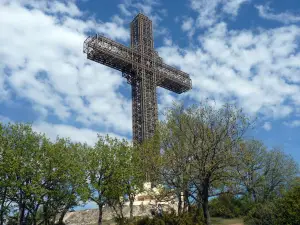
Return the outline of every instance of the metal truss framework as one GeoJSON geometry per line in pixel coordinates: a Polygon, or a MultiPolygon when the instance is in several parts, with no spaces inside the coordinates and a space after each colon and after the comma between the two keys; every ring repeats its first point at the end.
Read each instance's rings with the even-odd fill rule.
{"type": "Polygon", "coordinates": [[[87,54],[87,58],[115,69],[122,72],[122,76],[126,78],[128,83],[132,85],[132,105],[133,141],[140,143],[144,140],[153,136],[158,118],[156,86],[159,86],[179,94],[187,91],[192,88],[192,83],[188,74],[181,71],[164,63],[162,59],[154,49],[154,45],[152,27],[152,22],[149,18],[142,14],[138,14],[130,24],[131,32],[131,46],[127,47],[101,35],[89,36],[84,42],[83,52],[87,54]]]}

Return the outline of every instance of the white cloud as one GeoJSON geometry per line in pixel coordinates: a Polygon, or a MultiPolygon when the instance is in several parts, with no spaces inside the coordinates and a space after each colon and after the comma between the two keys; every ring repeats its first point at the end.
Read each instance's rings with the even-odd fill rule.
{"type": "MultiPolygon", "coordinates": [[[[7,87],[5,77],[0,75],[0,102],[9,99],[9,89],[7,87]]],[[[1,67],[1,63],[0,66],[0,71],[4,71],[6,69],[2,68],[1,67]]],[[[3,65],[2,66],[3,68],[3,65]]]]}
{"type": "Polygon", "coordinates": [[[130,22],[138,13],[142,13],[149,17],[152,20],[153,24],[154,31],[154,35],[164,35],[168,33],[168,32],[167,28],[166,28],[159,26],[159,22],[163,20],[161,19],[166,16],[167,12],[166,9],[162,8],[161,5],[161,0],[144,0],[140,1],[136,0],[125,0],[120,4],[118,6],[123,16],[130,22]]]}
{"type": "MultiPolygon", "coordinates": [[[[49,139],[50,137],[50,140],[55,141],[58,136],[64,138],[70,138],[71,140],[72,141],[77,142],[86,143],[91,146],[93,146],[96,142],[98,138],[98,135],[104,136],[108,134],[111,138],[112,137],[120,139],[127,139],[127,137],[118,135],[114,133],[108,132],[98,132],[98,131],[86,128],[78,128],[74,126],[63,124],[53,124],[43,121],[37,121],[32,124],[32,129],[37,132],[44,134],[46,134],[49,139]]],[[[14,123],[16,122],[7,117],[2,115],[0,115],[0,123],[5,124],[10,123],[14,123]]]]}
{"type": "Polygon", "coordinates": [[[266,131],[270,131],[272,128],[272,124],[269,122],[265,122],[263,126],[263,127],[266,131]]]}
{"type": "Polygon", "coordinates": [[[164,45],[169,46],[171,46],[173,42],[171,38],[164,38],[164,45]]]}
{"type": "Polygon", "coordinates": [[[193,26],[193,22],[194,22],[192,18],[190,17],[189,17],[184,20],[183,21],[182,25],[181,27],[183,31],[187,31],[191,30],[193,26]]]}
{"type": "MultiPolygon", "coordinates": [[[[72,141],[77,142],[86,143],[90,145],[94,145],[96,143],[97,139],[97,134],[104,136],[107,134],[105,133],[97,132],[97,131],[85,128],[76,128],[76,127],[63,124],[52,124],[45,122],[38,122],[33,124],[33,130],[34,130],[41,133],[45,133],[52,141],[56,140],[57,136],[66,138],[70,138],[72,141]]],[[[108,133],[111,137],[115,137],[121,139],[125,137],[121,136],[120,136],[113,133],[108,133]]]]}
{"type": "Polygon", "coordinates": [[[297,43],[300,37],[300,28],[295,26],[288,26],[274,29],[250,31],[244,30],[228,30],[226,23],[219,23],[209,29],[199,37],[199,43],[190,48],[182,49],[175,45],[161,47],[159,50],[161,56],[165,59],[167,63],[178,66],[184,71],[191,75],[193,83],[193,89],[186,94],[198,102],[207,98],[214,99],[219,102],[235,102],[247,112],[251,114],[260,113],[267,117],[280,118],[286,117],[294,113],[296,109],[300,107],[300,102],[297,98],[300,92],[299,77],[296,75],[300,73],[300,56],[297,43]]]}
{"type": "Polygon", "coordinates": [[[143,13],[147,15],[147,16],[154,17],[158,16],[158,12],[154,12],[154,7],[160,5],[160,1],[158,0],[145,0],[141,1],[133,0],[124,0],[123,3],[119,4],[118,6],[122,13],[126,16],[132,17],[139,13],[143,13]]]}
{"type": "Polygon", "coordinates": [[[227,1],[222,4],[224,4],[223,8],[224,12],[230,15],[237,16],[238,14],[239,9],[243,3],[249,2],[252,0],[227,0],[227,1]]]}
{"type": "Polygon", "coordinates": [[[119,4],[118,6],[121,12],[122,13],[126,16],[128,16],[128,17],[132,16],[132,14],[127,8],[126,2],[125,4],[119,4]]]}
{"type": "Polygon", "coordinates": [[[83,14],[82,13],[78,8],[74,1],[54,1],[50,2],[45,0],[20,0],[16,1],[12,0],[3,0],[4,4],[8,4],[12,2],[17,2],[21,5],[28,8],[32,8],[41,10],[48,13],[55,14],[62,14],[72,16],[80,16],[83,14]]]}
{"type": "Polygon", "coordinates": [[[271,8],[267,5],[263,6],[264,5],[257,5],[256,7],[258,10],[260,18],[261,17],[268,20],[273,20],[278,21],[278,22],[287,24],[294,23],[299,23],[300,21],[300,16],[298,15],[293,14],[289,12],[277,13],[279,14],[274,13],[271,8]]]}
{"type": "Polygon", "coordinates": [[[5,124],[12,122],[14,122],[9,118],[5,116],[1,115],[0,115],[0,123],[5,124]]]}
{"type": "Polygon", "coordinates": [[[194,24],[194,20],[190,17],[186,18],[185,18],[182,23],[181,29],[186,32],[188,32],[188,36],[191,37],[194,35],[195,29],[194,24]]]}
{"type": "Polygon", "coordinates": [[[249,0],[190,0],[191,4],[191,8],[197,12],[199,14],[197,19],[197,23],[198,27],[207,27],[211,26],[216,23],[225,15],[229,15],[233,17],[237,16],[239,8],[241,7],[241,5],[245,3],[251,1],[249,0]]]}
{"type": "MultiPolygon", "coordinates": [[[[47,8],[36,6],[41,1],[32,1],[31,9],[25,7],[25,1],[10,1],[0,5],[0,42],[5,44],[0,47],[0,93],[8,93],[8,86],[16,93],[18,97],[30,101],[36,111],[41,113],[43,117],[49,114],[54,114],[63,121],[72,118],[86,126],[95,125],[115,130],[123,134],[131,134],[131,112],[131,100],[120,94],[119,89],[125,82],[120,73],[98,64],[87,60],[82,51],[82,45],[88,31],[99,32],[109,37],[125,41],[129,39],[128,30],[119,22],[98,22],[92,19],[85,20],[72,17],[68,14],[63,16],[55,14],[48,14],[47,8]],[[6,73],[7,67],[10,71],[10,76],[6,73]]],[[[66,3],[65,8],[74,3],[66,3]]]]}
{"type": "Polygon", "coordinates": [[[300,120],[293,120],[295,121],[285,122],[284,121],[284,125],[285,125],[292,128],[300,127],[300,120]]]}

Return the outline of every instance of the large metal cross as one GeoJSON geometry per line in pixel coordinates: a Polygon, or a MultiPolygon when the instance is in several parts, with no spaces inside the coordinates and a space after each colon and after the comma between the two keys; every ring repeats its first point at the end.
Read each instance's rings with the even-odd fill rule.
{"type": "Polygon", "coordinates": [[[130,24],[131,32],[131,44],[130,48],[105,37],[100,35],[89,37],[84,41],[84,51],[87,55],[87,58],[94,61],[118,70],[122,72],[122,76],[126,78],[128,83],[132,85],[132,114],[133,136],[133,141],[140,143],[144,140],[152,137],[155,131],[155,127],[158,120],[156,87],[159,86],[179,94],[192,89],[192,83],[188,74],[181,71],[164,63],[162,59],[154,49],[154,45],[152,27],[152,22],[149,18],[142,14],[138,14],[130,24]]]}

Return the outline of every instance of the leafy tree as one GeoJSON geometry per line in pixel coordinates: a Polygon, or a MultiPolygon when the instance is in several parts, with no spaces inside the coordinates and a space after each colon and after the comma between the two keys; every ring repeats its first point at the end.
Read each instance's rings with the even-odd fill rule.
{"type": "Polygon", "coordinates": [[[144,178],[144,172],[140,169],[142,165],[137,150],[137,148],[130,146],[126,140],[121,140],[123,141],[119,141],[119,149],[116,153],[114,164],[115,166],[115,170],[110,179],[110,185],[107,185],[107,199],[109,206],[113,209],[116,214],[118,218],[119,222],[125,221],[124,216],[123,209],[127,200],[129,200],[130,212],[130,218],[133,219],[133,204],[136,194],[142,190],[144,178]]]}
{"type": "Polygon", "coordinates": [[[242,190],[240,191],[244,194],[249,196],[253,201],[257,202],[258,200],[259,189],[260,189],[264,180],[264,176],[267,160],[267,149],[263,143],[259,141],[255,140],[249,140],[240,144],[240,148],[237,152],[237,158],[236,171],[235,169],[236,174],[234,176],[237,180],[237,184],[241,186],[242,190]]]}
{"type": "Polygon", "coordinates": [[[90,200],[94,202],[98,205],[99,212],[98,223],[100,225],[102,224],[103,210],[103,206],[108,203],[109,197],[113,194],[110,192],[112,183],[113,177],[117,167],[116,168],[118,157],[117,159],[118,152],[120,149],[120,145],[117,139],[113,139],[108,136],[104,137],[98,136],[98,140],[94,148],[88,148],[87,161],[88,163],[87,168],[88,186],[90,190],[90,200]]]}
{"type": "Polygon", "coordinates": [[[161,136],[158,132],[156,132],[153,137],[148,139],[144,140],[142,144],[136,144],[135,147],[137,152],[137,156],[138,156],[142,164],[142,167],[140,167],[144,175],[144,181],[150,182],[154,185],[159,183],[162,182],[160,171],[161,160],[161,156],[160,152],[161,148],[161,144],[160,140],[161,136]]]}
{"type": "Polygon", "coordinates": [[[18,207],[18,224],[34,224],[41,223],[48,224],[54,222],[56,214],[61,213],[61,221],[66,211],[71,207],[78,204],[79,201],[84,199],[86,179],[83,165],[84,163],[80,150],[81,144],[72,144],[69,140],[58,138],[55,144],[44,136],[33,131],[30,124],[9,124],[6,126],[1,126],[0,133],[1,142],[0,145],[0,155],[1,159],[0,164],[1,169],[0,173],[1,215],[1,223],[3,223],[5,214],[8,210],[12,210],[18,207]]]}
{"type": "Polygon", "coordinates": [[[263,200],[270,200],[274,197],[282,195],[282,191],[283,192],[290,189],[294,180],[299,173],[299,169],[298,165],[292,157],[284,153],[281,149],[273,148],[268,154],[266,160],[266,166],[264,172],[264,176],[265,178],[263,183],[262,192],[262,196],[263,200]]]}
{"type": "Polygon", "coordinates": [[[236,174],[234,175],[237,179],[237,183],[241,185],[243,194],[248,195],[254,202],[270,200],[281,195],[281,193],[288,190],[292,185],[298,173],[298,165],[293,159],[293,158],[285,154],[282,150],[276,149],[269,151],[267,149],[262,142],[254,140],[248,140],[240,144],[240,150],[236,152],[238,160],[236,166],[236,174]]]}
{"type": "Polygon", "coordinates": [[[161,147],[163,150],[162,158],[160,162],[160,173],[162,181],[170,188],[174,190],[177,196],[179,202],[177,212],[180,214],[188,209],[190,205],[189,197],[190,197],[191,170],[190,166],[191,158],[192,153],[187,142],[187,137],[188,133],[186,133],[188,123],[190,119],[187,114],[183,113],[183,105],[180,106],[176,106],[170,111],[166,114],[168,120],[159,124],[158,132],[160,137],[161,147]],[[182,193],[184,196],[183,200],[184,204],[182,209],[182,193]]]}
{"type": "Polygon", "coordinates": [[[45,191],[42,197],[42,213],[45,224],[55,220],[55,216],[60,213],[59,222],[62,223],[64,217],[68,210],[74,206],[78,205],[80,201],[86,201],[88,196],[88,191],[86,184],[85,163],[82,150],[83,146],[81,144],[71,143],[70,140],[58,137],[55,143],[45,142],[42,147],[43,151],[43,155],[42,159],[43,169],[41,172],[43,176],[43,181],[41,184],[45,191]]]}
{"type": "Polygon", "coordinates": [[[160,134],[168,136],[161,138],[167,142],[163,144],[162,152],[167,152],[175,150],[174,157],[171,158],[180,160],[176,164],[176,170],[170,169],[166,169],[167,173],[173,173],[169,179],[182,179],[184,186],[187,182],[191,190],[196,190],[190,195],[197,203],[199,209],[202,206],[204,216],[207,224],[211,224],[208,206],[208,199],[212,193],[210,193],[211,189],[227,182],[231,175],[231,170],[236,163],[235,153],[243,135],[249,126],[249,121],[242,111],[230,105],[225,105],[221,108],[217,109],[207,104],[203,104],[199,107],[193,106],[185,109],[181,106],[175,106],[168,111],[166,118],[162,123],[160,134]],[[178,170],[180,164],[185,168],[178,170]]]}
{"type": "Polygon", "coordinates": [[[19,215],[18,222],[19,224],[23,224],[30,220],[34,224],[36,223],[35,216],[36,209],[40,201],[39,196],[34,194],[42,191],[39,186],[41,179],[39,172],[41,169],[41,165],[38,160],[41,135],[34,132],[29,124],[10,124],[5,128],[6,147],[6,151],[9,152],[10,158],[10,170],[7,178],[10,180],[12,194],[10,200],[17,204],[19,210],[18,215],[19,215]]]}
{"type": "Polygon", "coordinates": [[[12,152],[7,148],[8,142],[6,137],[5,136],[5,132],[6,126],[5,126],[0,123],[0,225],[3,225],[5,221],[10,210],[10,206],[12,202],[11,200],[11,196],[10,196],[12,193],[11,189],[12,185],[9,176],[11,172],[10,171],[11,167],[10,166],[10,160],[12,157],[12,152]]]}

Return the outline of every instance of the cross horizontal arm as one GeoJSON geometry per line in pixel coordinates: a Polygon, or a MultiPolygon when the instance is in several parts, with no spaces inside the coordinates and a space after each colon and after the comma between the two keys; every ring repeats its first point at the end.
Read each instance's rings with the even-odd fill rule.
{"type": "Polygon", "coordinates": [[[164,63],[162,63],[157,65],[158,75],[158,86],[169,90],[179,94],[187,91],[191,89],[192,87],[192,82],[188,74],[181,71],[164,63]]]}
{"type": "Polygon", "coordinates": [[[84,42],[84,53],[86,53],[88,59],[92,60],[110,67],[118,70],[126,74],[130,74],[134,73],[132,64],[138,65],[139,68],[149,72],[153,74],[157,74],[157,85],[161,87],[172,91],[176,93],[181,93],[191,89],[192,85],[189,75],[181,71],[162,62],[155,51],[150,55],[143,55],[134,49],[127,47],[101,35],[97,35],[92,37],[88,37],[84,42]]]}
{"type": "Polygon", "coordinates": [[[131,71],[132,59],[133,53],[138,58],[138,54],[133,51],[129,48],[125,46],[103,36],[97,36],[89,37],[84,41],[83,52],[87,54],[87,58],[89,59],[105,65],[112,68],[116,69],[120,71],[130,73],[131,71]]]}
{"type": "Polygon", "coordinates": [[[153,51],[153,56],[146,55],[142,55],[137,51],[103,36],[97,35],[92,37],[88,37],[84,42],[83,52],[87,54],[87,58],[105,65],[118,70],[124,73],[128,73],[132,72],[132,64],[138,65],[139,68],[144,69],[149,72],[155,72],[155,68],[156,62],[161,62],[161,58],[157,57],[157,53],[153,51]],[[142,59],[146,63],[142,63],[142,59]]]}

